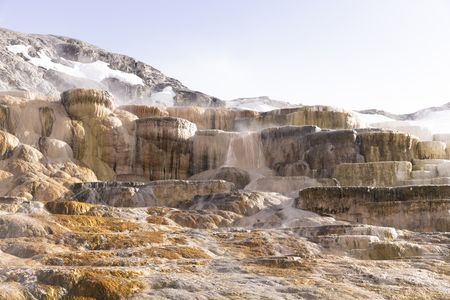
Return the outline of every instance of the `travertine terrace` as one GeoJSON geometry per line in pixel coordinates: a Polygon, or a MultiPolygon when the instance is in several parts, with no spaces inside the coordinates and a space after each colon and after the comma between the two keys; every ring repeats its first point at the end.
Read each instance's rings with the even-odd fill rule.
{"type": "Polygon", "coordinates": [[[298,106],[264,113],[223,107],[176,106],[167,108],[138,105],[118,106],[113,95],[105,90],[77,89],[63,92],[60,98],[45,98],[17,92],[2,93],[0,100],[0,299],[306,299],[445,299],[450,297],[449,268],[450,151],[445,141],[425,141],[400,131],[361,127],[360,122],[352,112],[322,106],[298,106]]]}

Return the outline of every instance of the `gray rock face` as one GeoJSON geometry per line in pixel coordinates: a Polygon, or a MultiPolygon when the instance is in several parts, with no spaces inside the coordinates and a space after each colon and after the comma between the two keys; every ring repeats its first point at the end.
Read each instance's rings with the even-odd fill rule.
{"type": "Polygon", "coordinates": [[[151,103],[150,97],[170,86],[175,93],[174,100],[174,105],[221,106],[225,106],[223,101],[200,92],[190,90],[177,80],[166,76],[158,70],[142,62],[127,56],[109,52],[82,41],[66,37],[47,35],[24,34],[0,28],[0,90],[25,90],[51,97],[58,97],[61,92],[70,89],[83,87],[107,90],[124,103],[134,100],[151,103]],[[105,76],[97,74],[100,69],[105,76]],[[81,72],[74,69],[75,64],[81,72]],[[10,46],[19,46],[16,50],[10,46]]]}
{"type": "Polygon", "coordinates": [[[310,210],[315,212],[334,215],[339,219],[367,224],[386,226],[417,231],[450,231],[450,221],[448,217],[450,205],[450,185],[444,185],[438,186],[429,185],[425,186],[383,187],[316,187],[300,190],[297,204],[298,208],[310,210]]]}
{"type": "Polygon", "coordinates": [[[357,136],[355,130],[320,131],[322,130],[315,126],[305,126],[301,127],[291,126],[272,128],[261,131],[261,136],[264,152],[268,166],[282,176],[301,176],[305,175],[317,177],[327,177],[331,176],[333,168],[340,163],[350,163],[363,162],[364,158],[359,152],[358,146],[356,142],[357,136]]]}
{"type": "Polygon", "coordinates": [[[104,204],[117,207],[136,207],[165,206],[174,207],[185,201],[190,201],[194,196],[201,195],[207,195],[212,193],[231,192],[234,188],[234,184],[220,180],[197,181],[171,180],[165,180],[161,181],[154,181],[146,184],[133,182],[91,182],[75,184],[71,187],[74,195],[73,199],[77,201],[100,204],[104,204]]]}

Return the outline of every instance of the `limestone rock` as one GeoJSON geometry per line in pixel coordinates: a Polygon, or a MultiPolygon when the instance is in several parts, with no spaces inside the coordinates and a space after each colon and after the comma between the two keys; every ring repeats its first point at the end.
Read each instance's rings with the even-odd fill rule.
{"type": "Polygon", "coordinates": [[[17,147],[16,147],[12,153],[11,158],[13,159],[17,159],[25,161],[31,163],[37,163],[44,162],[45,158],[43,154],[38,150],[33,147],[30,146],[25,144],[22,144],[17,147]]]}
{"type": "Polygon", "coordinates": [[[269,127],[293,125],[301,126],[308,125],[313,125],[325,128],[334,129],[349,129],[358,128],[360,124],[356,116],[349,112],[325,106],[305,106],[281,109],[262,113],[254,111],[220,107],[221,108],[203,107],[171,107],[164,109],[153,107],[146,107],[138,105],[127,105],[122,108],[137,115],[141,118],[163,116],[179,117],[190,121],[197,124],[198,128],[203,130],[212,129],[216,129],[226,131],[236,131],[251,130],[256,131],[269,127]]]}
{"type": "Polygon", "coordinates": [[[31,237],[41,237],[46,235],[49,233],[49,229],[45,225],[40,223],[35,219],[30,218],[25,215],[17,214],[12,214],[10,215],[0,215],[0,239],[8,238],[31,237]]]}
{"type": "Polygon", "coordinates": [[[199,229],[218,229],[218,228],[231,226],[236,219],[240,218],[240,216],[229,212],[220,211],[214,212],[204,210],[194,211],[189,211],[181,210],[172,212],[166,216],[177,224],[184,227],[199,229]]]}
{"type": "Polygon", "coordinates": [[[242,189],[250,183],[250,176],[248,172],[242,169],[235,167],[222,167],[215,170],[210,170],[202,172],[190,177],[190,180],[224,180],[233,183],[237,189],[242,189]]]}
{"type": "Polygon", "coordinates": [[[193,197],[191,209],[196,210],[219,210],[230,211],[237,214],[245,216],[253,215],[257,213],[268,205],[268,202],[264,196],[264,193],[238,191],[231,193],[215,193],[204,196],[193,197]]]}
{"type": "Polygon", "coordinates": [[[196,125],[184,119],[164,117],[165,118],[150,118],[140,119],[136,121],[136,173],[152,180],[167,179],[186,179],[189,177],[190,159],[190,151],[192,143],[192,138],[196,131],[196,125]]]}
{"type": "Polygon", "coordinates": [[[316,179],[305,176],[268,176],[259,178],[251,182],[246,188],[246,190],[255,191],[275,192],[284,194],[289,195],[297,194],[299,190],[310,187],[323,186],[335,186],[336,182],[331,179],[316,179]]]}
{"type": "Polygon", "coordinates": [[[192,159],[191,170],[191,174],[197,174],[207,170],[216,169],[224,165],[226,162],[229,146],[232,138],[238,135],[238,133],[232,133],[219,130],[198,130],[193,139],[192,151],[191,155],[192,159]]]}
{"type": "Polygon", "coordinates": [[[437,141],[420,141],[418,144],[418,158],[421,159],[450,159],[446,152],[447,144],[443,142],[437,141]]]}
{"type": "Polygon", "coordinates": [[[43,137],[39,139],[39,148],[42,154],[46,157],[47,161],[52,162],[62,162],[73,161],[74,157],[72,148],[65,142],[60,140],[48,138],[47,137],[43,137]]]}
{"type": "MultiPolygon", "coordinates": [[[[166,109],[167,108],[154,106],[140,105],[124,105],[119,107],[119,109],[130,112],[131,113],[135,115],[139,118],[158,117],[167,117],[170,115],[169,114],[166,109]]],[[[183,118],[186,119],[188,118],[183,118]]]]}
{"type": "Polygon", "coordinates": [[[266,162],[268,166],[276,171],[279,175],[288,176],[308,175],[311,171],[308,164],[304,160],[304,154],[307,149],[307,142],[305,141],[309,135],[319,132],[321,129],[315,126],[285,126],[266,129],[261,131],[261,136],[266,162]]]}
{"type": "Polygon", "coordinates": [[[333,177],[337,179],[340,184],[344,186],[392,186],[401,185],[403,181],[407,180],[410,178],[412,170],[412,164],[409,162],[372,162],[368,163],[346,163],[337,165],[334,170],[333,177]]]}
{"type": "Polygon", "coordinates": [[[19,141],[16,137],[6,132],[0,130],[0,158],[4,158],[10,154],[11,154],[14,149],[18,146],[20,142],[19,141]]]}
{"type": "Polygon", "coordinates": [[[171,116],[186,119],[196,124],[198,128],[202,130],[215,129],[226,131],[239,131],[245,128],[245,124],[249,122],[247,121],[258,117],[259,113],[253,111],[222,108],[189,107],[167,107],[167,113],[171,116]]]}
{"type": "Polygon", "coordinates": [[[313,177],[330,177],[335,166],[341,163],[354,163],[363,161],[363,157],[359,154],[356,142],[357,137],[356,132],[352,130],[322,131],[318,128],[313,126],[305,127],[282,127],[265,130],[261,132],[261,137],[266,158],[267,163],[270,168],[276,170],[279,175],[286,176],[302,176],[307,175],[313,177]]]}
{"type": "Polygon", "coordinates": [[[0,283],[0,299],[11,300],[26,300],[31,298],[31,296],[20,284],[13,282],[3,282],[5,283],[0,283]]]}
{"type": "Polygon", "coordinates": [[[53,201],[51,202],[46,202],[45,207],[50,213],[55,214],[80,215],[81,215],[85,214],[91,210],[92,206],[91,204],[73,201],[53,201]]]}
{"type": "Polygon", "coordinates": [[[271,127],[275,125],[279,126],[292,125],[301,126],[308,125],[312,125],[328,129],[351,129],[360,127],[360,123],[357,117],[350,112],[333,108],[328,106],[304,106],[296,108],[288,108],[261,113],[260,117],[254,120],[249,120],[248,129],[257,129],[271,127]]]}
{"type": "Polygon", "coordinates": [[[366,162],[389,161],[409,161],[414,158],[417,158],[417,145],[419,140],[416,138],[407,134],[391,131],[363,130],[358,132],[357,139],[357,143],[359,146],[361,155],[363,155],[366,162]]]}
{"type": "Polygon", "coordinates": [[[178,89],[174,100],[177,106],[205,106],[209,107],[211,106],[216,107],[216,106],[220,107],[225,105],[224,101],[214,97],[211,97],[203,93],[197,91],[193,91],[186,89],[178,89]]]}
{"type": "Polygon", "coordinates": [[[448,231],[450,224],[448,216],[448,210],[450,206],[450,186],[446,185],[439,186],[415,186],[393,187],[318,187],[305,189],[300,191],[296,207],[326,214],[332,214],[339,218],[360,223],[387,226],[418,231],[448,231]]]}
{"type": "Polygon", "coordinates": [[[75,184],[72,188],[75,200],[83,202],[105,204],[112,206],[131,207],[166,206],[175,207],[182,202],[189,201],[196,195],[204,195],[221,192],[227,192],[234,189],[234,184],[220,180],[196,181],[170,180],[154,181],[146,184],[142,183],[123,183],[113,182],[85,183],[75,184]]]}
{"type": "Polygon", "coordinates": [[[396,259],[412,257],[416,257],[422,255],[423,251],[419,245],[411,243],[405,242],[398,243],[394,243],[387,241],[377,242],[372,243],[367,247],[366,251],[359,252],[357,255],[361,258],[368,259],[381,260],[396,259]]]}
{"type": "Polygon", "coordinates": [[[3,110],[3,129],[14,135],[19,139],[21,143],[27,144],[39,148],[39,138],[44,137],[60,140],[72,146],[73,134],[72,121],[68,115],[63,105],[58,101],[52,101],[43,97],[32,99],[19,98],[8,96],[4,96],[0,98],[0,111],[3,110]]]}

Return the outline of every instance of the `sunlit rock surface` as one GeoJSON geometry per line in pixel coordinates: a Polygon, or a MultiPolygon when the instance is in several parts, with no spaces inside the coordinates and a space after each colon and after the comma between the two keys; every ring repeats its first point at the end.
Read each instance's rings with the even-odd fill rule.
{"type": "Polygon", "coordinates": [[[327,107],[292,107],[265,112],[218,107],[213,99],[177,90],[176,102],[206,104],[211,107],[160,107],[140,105],[118,106],[112,93],[93,89],[73,89],[51,99],[22,92],[0,93],[0,299],[385,299],[446,299],[450,297],[449,258],[449,205],[450,163],[449,150],[443,136],[435,141],[424,141],[407,133],[377,128],[359,128],[359,122],[353,113],[327,107]]]}
{"type": "Polygon", "coordinates": [[[333,177],[337,179],[338,183],[344,186],[392,186],[401,185],[406,180],[410,179],[412,175],[412,163],[405,161],[385,161],[381,162],[359,163],[345,163],[337,165],[333,173],[333,177]]]}
{"type": "Polygon", "coordinates": [[[286,108],[264,112],[231,108],[227,108],[185,107],[170,107],[166,108],[152,107],[147,107],[140,105],[127,105],[120,108],[135,114],[140,118],[160,116],[168,116],[186,119],[196,124],[199,129],[216,129],[226,131],[246,131],[251,130],[255,131],[264,128],[279,126],[294,125],[298,126],[315,125],[323,128],[334,129],[348,129],[359,128],[361,124],[357,116],[350,112],[339,109],[326,106],[305,106],[286,108]]]}

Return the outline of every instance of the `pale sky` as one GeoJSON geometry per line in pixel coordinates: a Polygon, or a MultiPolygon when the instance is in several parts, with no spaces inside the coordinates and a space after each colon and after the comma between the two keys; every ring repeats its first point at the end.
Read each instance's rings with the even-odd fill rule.
{"type": "Polygon", "coordinates": [[[0,26],[23,32],[63,35],[81,39],[111,51],[129,55],[156,67],[167,75],[178,79],[192,89],[199,90],[226,100],[234,98],[266,95],[276,99],[305,104],[323,104],[352,109],[376,108],[405,113],[433,105],[441,105],[450,101],[450,0],[309,0],[200,0],[56,1],[45,0],[37,1],[0,0],[0,26]]]}

